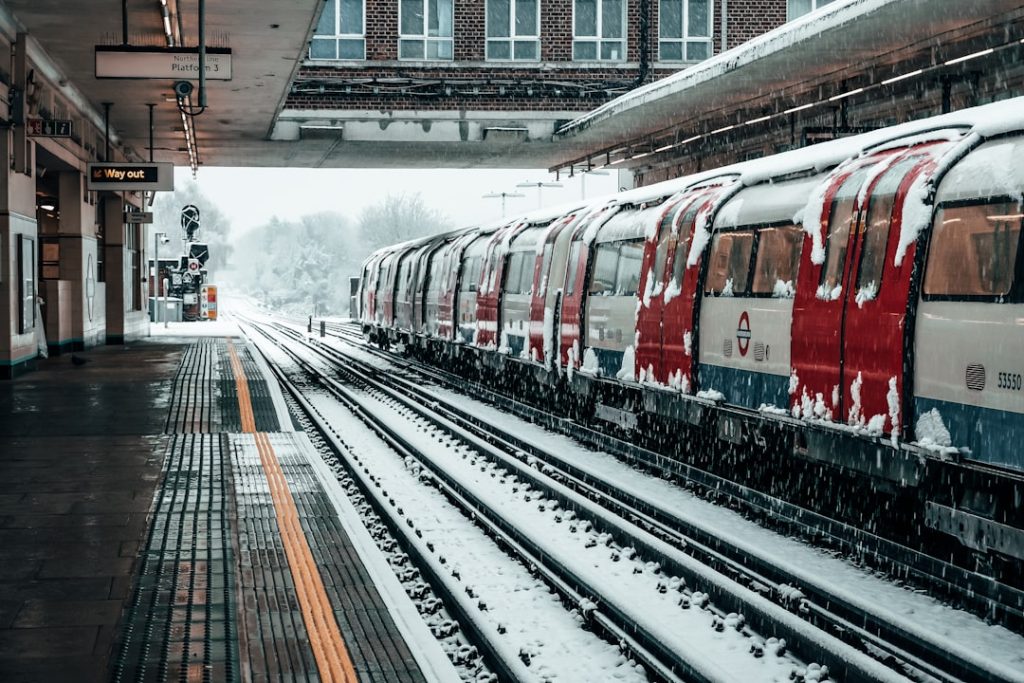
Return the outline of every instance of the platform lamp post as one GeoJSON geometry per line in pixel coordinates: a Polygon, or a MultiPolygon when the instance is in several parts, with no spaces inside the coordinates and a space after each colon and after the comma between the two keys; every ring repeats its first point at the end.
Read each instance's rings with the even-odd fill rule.
{"type": "Polygon", "coordinates": [[[159,323],[161,318],[159,300],[160,289],[162,284],[164,299],[164,308],[163,317],[164,327],[167,328],[167,315],[166,311],[167,299],[167,282],[166,278],[161,278],[161,273],[159,255],[159,247],[161,242],[166,243],[170,240],[165,232],[154,232],[155,247],[154,254],[154,282],[158,290],[154,299],[154,307],[156,314],[154,322],[159,323]]]}
{"type": "Polygon", "coordinates": [[[515,192],[493,192],[482,195],[482,198],[501,198],[501,204],[502,218],[504,218],[506,214],[506,198],[521,198],[525,196],[521,193],[515,192]]]}
{"type": "Polygon", "coordinates": [[[549,187],[563,187],[562,183],[556,182],[539,181],[533,182],[529,181],[517,184],[517,187],[524,188],[533,187],[537,189],[537,209],[541,208],[542,204],[542,188],[549,187]]]}

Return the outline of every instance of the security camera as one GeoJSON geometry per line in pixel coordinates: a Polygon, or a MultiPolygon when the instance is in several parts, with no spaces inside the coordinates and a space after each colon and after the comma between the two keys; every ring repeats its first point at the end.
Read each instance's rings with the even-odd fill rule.
{"type": "Polygon", "coordinates": [[[192,93],[193,89],[192,83],[188,81],[176,81],[174,84],[174,91],[177,98],[182,99],[186,98],[192,93]]]}
{"type": "Polygon", "coordinates": [[[167,244],[170,242],[170,238],[165,234],[161,234],[158,238],[161,244],[167,244]]]}

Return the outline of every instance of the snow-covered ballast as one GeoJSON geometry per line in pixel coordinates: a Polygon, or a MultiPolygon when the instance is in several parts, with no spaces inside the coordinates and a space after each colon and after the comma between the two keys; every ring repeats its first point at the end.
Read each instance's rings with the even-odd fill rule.
{"type": "MultiPolygon", "coordinates": [[[[438,276],[478,284],[466,306],[473,329],[457,336],[425,327],[425,335],[470,347],[483,364],[507,372],[529,367],[529,375],[593,402],[597,416],[630,429],[652,414],[694,424],[732,443],[757,443],[784,435],[794,455],[830,462],[906,486],[916,486],[927,458],[1024,470],[1024,456],[1017,445],[1024,439],[1024,293],[1021,192],[1024,184],[1024,102],[1018,99],[915,122],[740,164],[516,220],[448,241],[449,247],[431,250],[418,243],[400,248],[417,259],[431,255],[426,286],[438,276]]],[[[373,291],[364,297],[364,326],[384,330],[395,323],[386,303],[401,260],[393,250],[370,257],[363,280],[373,291]]],[[[953,525],[951,514],[932,510],[933,526],[953,525]]],[[[1017,543],[1008,554],[1024,557],[1024,544],[1017,543]]]]}

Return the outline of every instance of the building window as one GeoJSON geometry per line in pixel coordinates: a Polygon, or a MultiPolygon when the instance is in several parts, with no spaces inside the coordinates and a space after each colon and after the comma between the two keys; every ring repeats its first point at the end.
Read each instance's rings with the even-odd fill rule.
{"type": "Polygon", "coordinates": [[[400,0],[400,18],[399,59],[453,60],[453,0],[400,0]]]}
{"type": "Polygon", "coordinates": [[[787,0],[787,20],[792,20],[829,4],[835,0],[787,0]]]}
{"type": "Polygon", "coordinates": [[[711,57],[711,0],[659,0],[659,60],[664,61],[699,61],[711,57]]]}
{"type": "Polygon", "coordinates": [[[539,0],[488,0],[486,13],[487,29],[486,55],[488,60],[539,60],[539,0]]]}
{"type": "Polygon", "coordinates": [[[365,58],[364,0],[327,0],[310,46],[309,57],[313,59],[324,59],[361,60],[365,58]]]}
{"type": "Polygon", "coordinates": [[[596,60],[609,61],[625,61],[625,22],[626,4],[625,0],[574,0],[574,28],[573,59],[580,61],[596,60]]]}

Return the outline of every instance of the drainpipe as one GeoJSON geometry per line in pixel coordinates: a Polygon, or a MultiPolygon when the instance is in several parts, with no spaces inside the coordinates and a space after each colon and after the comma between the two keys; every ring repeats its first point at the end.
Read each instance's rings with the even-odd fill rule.
{"type": "Polygon", "coordinates": [[[649,69],[649,37],[650,23],[649,19],[650,5],[650,0],[640,0],[639,17],[639,35],[638,39],[639,59],[639,66],[637,76],[633,86],[634,88],[642,86],[646,80],[649,69]]]}

